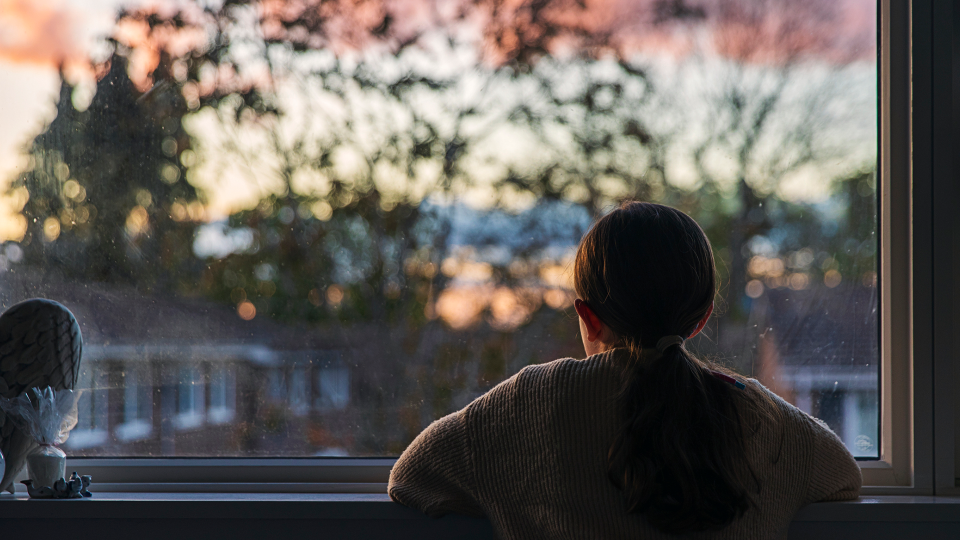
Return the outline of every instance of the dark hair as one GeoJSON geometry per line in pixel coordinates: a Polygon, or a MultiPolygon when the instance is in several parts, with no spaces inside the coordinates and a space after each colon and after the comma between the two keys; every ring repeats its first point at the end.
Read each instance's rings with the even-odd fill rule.
{"type": "Polygon", "coordinates": [[[681,211],[658,204],[629,202],[601,218],[581,241],[575,261],[575,286],[577,294],[618,337],[618,345],[630,352],[622,389],[617,397],[622,422],[608,453],[609,477],[625,494],[628,512],[644,514],[650,523],[663,532],[679,533],[724,527],[745,512],[753,501],[748,479],[756,485],[756,478],[745,457],[741,419],[734,402],[746,392],[711,374],[711,369],[720,369],[696,358],[676,343],[660,353],[655,349],[659,340],[666,336],[688,337],[712,308],[716,290],[716,269],[710,244],[699,224],[681,211]]]}

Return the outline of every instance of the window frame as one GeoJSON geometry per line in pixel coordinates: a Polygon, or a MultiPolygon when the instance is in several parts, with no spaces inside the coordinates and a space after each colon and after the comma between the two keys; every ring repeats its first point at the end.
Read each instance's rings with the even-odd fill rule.
{"type": "MultiPolygon", "coordinates": [[[[880,459],[860,461],[865,495],[895,494],[906,495],[960,494],[960,452],[953,436],[960,435],[960,400],[953,400],[958,339],[951,335],[953,319],[960,320],[960,286],[950,290],[951,271],[960,264],[960,248],[951,241],[955,232],[960,240],[960,217],[955,209],[960,189],[953,188],[951,153],[960,155],[949,130],[958,113],[935,115],[959,100],[951,92],[954,12],[949,3],[930,0],[878,0],[879,179],[879,207],[881,324],[880,459]],[[952,302],[934,303],[937,298],[952,298],[952,302]]],[[[70,468],[92,474],[103,491],[249,492],[384,492],[393,458],[68,458],[70,468]]]]}

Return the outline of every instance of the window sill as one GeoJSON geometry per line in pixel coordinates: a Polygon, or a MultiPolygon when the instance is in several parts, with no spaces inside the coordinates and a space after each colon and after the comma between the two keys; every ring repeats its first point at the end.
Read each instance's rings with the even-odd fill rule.
{"type": "MultiPolygon", "coordinates": [[[[95,493],[94,498],[74,501],[29,501],[24,493],[15,495],[0,495],[0,519],[5,535],[32,534],[45,527],[86,529],[100,538],[126,538],[135,529],[142,538],[278,537],[284,533],[306,538],[322,531],[327,538],[348,537],[354,540],[365,538],[438,538],[493,539],[492,529],[486,520],[451,515],[434,520],[416,511],[394,503],[384,494],[194,493],[95,493]],[[72,520],[61,524],[49,524],[50,519],[72,520]]],[[[960,497],[924,497],[884,496],[862,498],[858,501],[814,504],[800,511],[790,529],[790,540],[808,538],[955,538],[960,537],[960,497]]]]}

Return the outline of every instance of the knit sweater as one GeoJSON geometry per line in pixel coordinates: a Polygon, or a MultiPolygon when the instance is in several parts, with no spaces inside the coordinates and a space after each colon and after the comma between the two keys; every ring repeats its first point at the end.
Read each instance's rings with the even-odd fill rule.
{"type": "MultiPolygon", "coordinates": [[[[570,538],[651,539],[672,538],[647,523],[642,514],[627,514],[623,494],[607,477],[607,454],[619,424],[615,397],[621,386],[623,354],[615,349],[583,360],[565,359],[525,368],[461,410],[435,421],[412,442],[391,471],[388,492],[393,500],[436,517],[451,512],[489,518],[500,539],[549,539],[570,538]]],[[[749,539],[786,538],[788,527],[797,510],[810,502],[857,499],[862,481],[859,467],[837,436],[824,424],[777,397],[753,379],[747,379],[745,392],[764,392],[780,414],[753,416],[757,430],[745,438],[746,455],[762,486],[757,504],[723,530],[700,533],[692,537],[749,539]]]]}

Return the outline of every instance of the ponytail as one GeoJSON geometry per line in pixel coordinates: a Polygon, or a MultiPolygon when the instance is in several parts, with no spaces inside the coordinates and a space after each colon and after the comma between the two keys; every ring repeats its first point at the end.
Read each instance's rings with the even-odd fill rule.
{"type": "Polygon", "coordinates": [[[741,390],[713,374],[706,366],[679,345],[667,346],[663,352],[648,353],[635,344],[627,347],[630,356],[618,402],[623,421],[609,451],[608,466],[610,480],[624,492],[628,513],[644,513],[648,521],[661,531],[676,534],[723,527],[742,515],[750,505],[749,479],[755,484],[756,480],[745,459],[741,421],[735,402],[741,390]]]}
{"type": "Polygon", "coordinates": [[[747,511],[760,487],[745,454],[744,432],[739,411],[760,410],[753,406],[754,392],[741,390],[742,384],[692,356],[682,347],[683,337],[693,334],[710,315],[716,293],[716,269],[709,241],[697,223],[681,211],[657,204],[630,202],[602,217],[582,239],[575,260],[574,285],[578,296],[617,337],[627,359],[617,400],[620,425],[608,453],[608,478],[623,491],[628,512],[641,513],[654,527],[671,534],[724,527],[747,511]]]}

